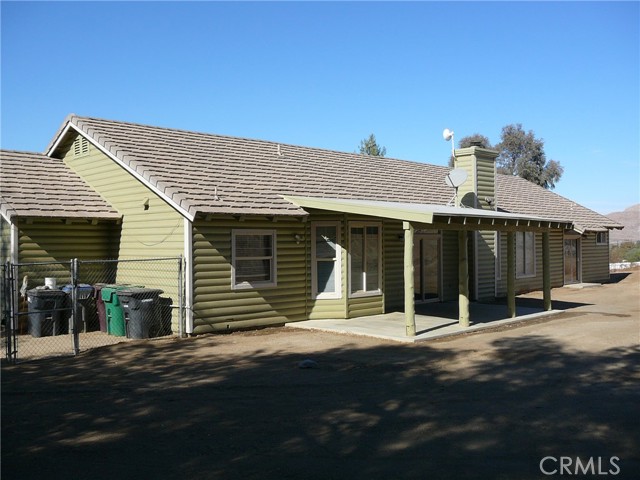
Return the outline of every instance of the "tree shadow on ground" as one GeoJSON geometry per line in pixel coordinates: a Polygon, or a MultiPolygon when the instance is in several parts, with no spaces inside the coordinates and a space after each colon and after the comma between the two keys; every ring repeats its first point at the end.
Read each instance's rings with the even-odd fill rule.
{"type": "Polygon", "coordinates": [[[390,345],[367,347],[358,344],[308,353],[318,368],[298,368],[306,353],[257,348],[248,355],[220,354],[216,349],[216,335],[181,341],[144,342],[94,350],[77,357],[2,367],[2,478],[39,479],[75,478],[102,479],[152,478],[173,479],[308,479],[543,478],[538,465],[544,456],[620,458],[621,478],[630,478],[639,469],[638,388],[640,353],[637,348],[616,348],[598,354],[570,351],[548,337],[532,335],[497,340],[481,359],[471,364],[463,360],[472,352],[445,347],[390,345]]]}

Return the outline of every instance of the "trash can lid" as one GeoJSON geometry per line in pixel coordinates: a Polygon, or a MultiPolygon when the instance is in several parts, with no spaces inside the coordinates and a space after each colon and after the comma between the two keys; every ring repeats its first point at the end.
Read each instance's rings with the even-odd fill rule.
{"type": "Polygon", "coordinates": [[[124,297],[141,298],[148,298],[154,296],[158,296],[164,292],[163,290],[159,289],[137,287],[121,289],[116,292],[118,296],[124,297]]]}
{"type": "Polygon", "coordinates": [[[41,287],[37,287],[27,291],[28,295],[32,296],[45,297],[53,297],[57,296],[66,295],[65,291],[58,289],[50,289],[41,287]]]}
{"type": "Polygon", "coordinates": [[[101,296],[103,301],[113,301],[113,297],[120,291],[129,289],[142,288],[144,287],[140,285],[120,284],[109,284],[102,287],[101,292],[101,296]]]}
{"type": "MultiPolygon", "coordinates": [[[[93,291],[93,287],[91,285],[87,284],[78,284],[78,290],[83,291],[93,291]]],[[[61,288],[61,289],[67,293],[71,292],[73,288],[73,284],[68,284],[61,288]]]]}
{"type": "Polygon", "coordinates": [[[114,287],[116,286],[106,286],[101,289],[100,294],[101,297],[103,301],[111,303],[113,301],[117,288],[114,287]]]}

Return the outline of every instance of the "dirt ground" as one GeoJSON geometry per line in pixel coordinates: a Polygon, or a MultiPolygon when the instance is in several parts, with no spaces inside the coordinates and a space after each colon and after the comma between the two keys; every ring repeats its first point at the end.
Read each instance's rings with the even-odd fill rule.
{"type": "Polygon", "coordinates": [[[585,473],[602,473],[614,478],[638,478],[640,463],[640,272],[615,274],[613,283],[586,289],[553,289],[553,298],[573,307],[545,320],[445,340],[409,345],[360,337],[283,328],[182,339],[166,339],[125,343],[89,351],[78,356],[2,367],[2,479],[381,479],[476,478],[519,479],[559,477],[585,473]]]}

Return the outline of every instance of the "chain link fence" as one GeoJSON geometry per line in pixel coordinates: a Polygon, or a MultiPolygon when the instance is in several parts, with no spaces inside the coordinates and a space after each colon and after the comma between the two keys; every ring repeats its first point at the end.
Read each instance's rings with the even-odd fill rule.
{"type": "Polygon", "coordinates": [[[3,264],[1,289],[2,331],[6,347],[6,356],[9,361],[18,362],[63,355],[73,355],[92,348],[128,341],[172,335],[183,336],[183,258],[164,258],[121,260],[74,260],[58,262],[3,264]]]}

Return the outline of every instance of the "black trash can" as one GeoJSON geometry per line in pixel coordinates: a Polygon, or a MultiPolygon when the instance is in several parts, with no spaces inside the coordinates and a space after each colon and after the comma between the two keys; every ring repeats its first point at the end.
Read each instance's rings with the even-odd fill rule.
{"type": "Polygon", "coordinates": [[[123,309],[124,315],[126,338],[139,339],[149,338],[159,330],[161,322],[159,296],[164,290],[147,288],[126,288],[121,289],[116,292],[123,309]]]}
{"type": "Polygon", "coordinates": [[[33,337],[54,336],[62,333],[66,333],[66,326],[62,320],[67,318],[65,309],[67,296],[65,292],[59,289],[35,288],[27,291],[29,326],[29,332],[33,337]]]}
{"type": "Polygon", "coordinates": [[[161,297],[159,299],[160,319],[159,330],[156,336],[167,336],[172,334],[172,322],[173,302],[171,298],[161,297]]]}
{"type": "MultiPolygon", "coordinates": [[[[92,296],[94,289],[91,285],[85,284],[78,284],[77,289],[77,300],[78,302],[76,314],[79,330],[85,332],[96,330],[96,308],[92,296]]],[[[72,296],[73,284],[68,284],[61,288],[68,295],[67,304],[70,310],[72,307],[72,296]]],[[[71,312],[68,313],[69,324],[71,327],[71,312]]]]}

